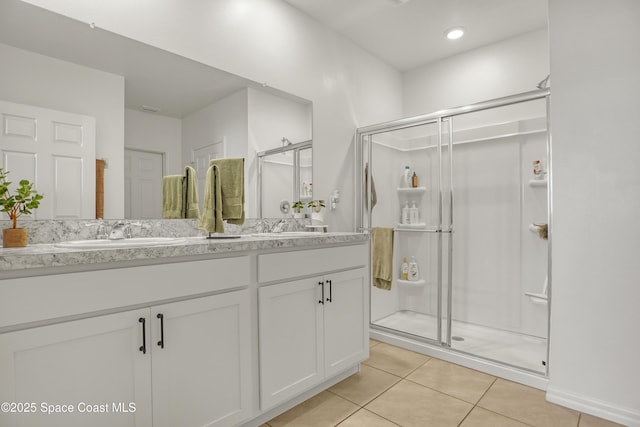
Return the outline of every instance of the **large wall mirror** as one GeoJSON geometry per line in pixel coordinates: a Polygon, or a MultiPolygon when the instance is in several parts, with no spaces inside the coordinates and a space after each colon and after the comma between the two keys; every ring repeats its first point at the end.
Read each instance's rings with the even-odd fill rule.
{"type": "MultiPolygon", "coordinates": [[[[245,157],[246,217],[258,217],[260,211],[257,192],[258,152],[281,147],[283,139],[294,143],[312,141],[312,103],[298,97],[98,28],[90,23],[79,22],[18,0],[3,0],[0,6],[0,56],[4,59],[0,71],[0,101],[78,115],[95,119],[95,158],[104,160],[104,218],[161,218],[161,176],[182,173],[186,164],[203,171],[212,157],[245,157]]],[[[89,197],[95,191],[89,182],[76,183],[73,190],[89,197]]],[[[293,188],[293,175],[283,175],[283,181],[273,182],[273,188],[293,188]]],[[[96,212],[77,214],[72,209],[60,218],[90,219],[96,212]]],[[[16,152],[15,146],[5,150],[5,141],[0,139],[1,167],[5,167],[6,151],[16,152]]],[[[39,209],[35,219],[56,218],[55,211],[50,217],[46,210],[39,209]]],[[[263,200],[268,206],[279,206],[279,195],[275,191],[273,200],[263,200]]],[[[305,162],[306,181],[312,182],[309,157],[305,162]]],[[[53,203],[52,198],[45,195],[45,201],[53,203]]],[[[51,177],[37,176],[42,182],[51,177]]],[[[65,179],[70,183],[75,180],[70,176],[65,179]]]]}

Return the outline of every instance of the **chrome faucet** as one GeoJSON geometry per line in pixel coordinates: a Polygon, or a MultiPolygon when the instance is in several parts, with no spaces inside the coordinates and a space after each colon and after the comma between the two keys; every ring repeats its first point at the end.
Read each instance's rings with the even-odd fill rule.
{"type": "Polygon", "coordinates": [[[275,233],[279,233],[284,231],[285,226],[287,225],[287,221],[286,218],[282,218],[271,228],[271,232],[275,233]]]}
{"type": "Polygon", "coordinates": [[[130,224],[126,222],[122,221],[117,221],[113,226],[111,231],[109,235],[109,240],[117,240],[124,239],[132,237],[130,224]]]}
{"type": "Polygon", "coordinates": [[[96,239],[108,239],[109,235],[108,231],[108,227],[106,223],[103,221],[99,221],[101,222],[98,222],[96,234],[96,239]]]}

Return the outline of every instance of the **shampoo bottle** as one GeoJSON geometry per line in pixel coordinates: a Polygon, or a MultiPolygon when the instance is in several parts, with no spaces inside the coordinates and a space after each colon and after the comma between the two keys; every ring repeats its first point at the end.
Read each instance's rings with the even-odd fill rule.
{"type": "Polygon", "coordinates": [[[406,257],[404,257],[401,269],[401,279],[404,280],[408,280],[409,274],[409,268],[406,257]]]}
{"type": "Polygon", "coordinates": [[[410,209],[410,224],[418,224],[419,222],[419,211],[416,205],[415,201],[412,201],[412,206],[410,209]]]}
{"type": "Polygon", "coordinates": [[[405,167],[402,178],[402,187],[406,188],[411,187],[411,175],[410,168],[409,166],[405,166],[405,167]]]}
{"type": "Polygon", "coordinates": [[[418,176],[417,176],[415,172],[414,172],[412,176],[411,183],[412,181],[412,186],[413,188],[417,188],[419,184],[418,176]]]}
{"type": "Polygon", "coordinates": [[[410,224],[410,209],[407,201],[402,209],[402,214],[401,223],[404,224],[410,224]]]}
{"type": "Polygon", "coordinates": [[[411,257],[411,261],[409,264],[409,280],[411,281],[415,281],[419,280],[419,273],[417,263],[414,256],[411,257]]]}

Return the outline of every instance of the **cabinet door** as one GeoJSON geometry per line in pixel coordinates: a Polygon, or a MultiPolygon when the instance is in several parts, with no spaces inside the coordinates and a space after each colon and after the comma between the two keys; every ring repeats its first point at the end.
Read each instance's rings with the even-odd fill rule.
{"type": "Polygon", "coordinates": [[[323,367],[323,333],[321,293],[322,280],[306,279],[262,287],[258,289],[259,313],[260,382],[261,409],[266,410],[297,395],[308,388],[321,382],[324,378],[323,367]]]}
{"type": "Polygon", "coordinates": [[[364,269],[357,269],[325,276],[325,294],[326,300],[324,305],[325,351],[325,372],[328,377],[356,364],[368,357],[368,305],[366,273],[364,269]]]}
{"type": "MultiPolygon", "coordinates": [[[[139,426],[151,426],[151,385],[148,310],[135,310],[127,312],[74,321],[20,331],[0,334],[0,402],[35,403],[35,413],[12,414],[0,412],[0,425],[5,426],[139,426]],[[73,412],[47,414],[43,409],[49,405],[72,405],[73,412]],[[141,353],[143,327],[145,326],[146,354],[141,353]],[[146,319],[144,323],[139,322],[140,318],[146,319]]],[[[62,406],[53,409],[62,410],[62,406]]]]}
{"type": "Polygon", "coordinates": [[[159,306],[152,307],[152,348],[153,417],[154,427],[167,426],[228,426],[237,424],[251,415],[251,386],[252,382],[250,329],[249,290],[232,292],[159,306]]]}

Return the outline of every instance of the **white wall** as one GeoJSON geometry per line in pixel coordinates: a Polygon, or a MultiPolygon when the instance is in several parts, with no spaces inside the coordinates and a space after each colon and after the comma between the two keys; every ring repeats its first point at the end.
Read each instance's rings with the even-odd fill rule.
{"type": "MultiPolygon", "coordinates": [[[[312,105],[308,103],[303,103],[261,91],[248,88],[248,155],[246,163],[249,193],[253,197],[251,205],[257,207],[257,152],[280,147],[283,145],[282,138],[287,138],[293,143],[305,142],[312,139],[312,105]]],[[[279,206],[281,200],[287,200],[292,204],[299,199],[292,194],[293,182],[293,156],[289,153],[286,155],[268,156],[281,164],[277,165],[272,163],[263,167],[263,217],[282,217],[279,206]]],[[[327,196],[321,194],[313,197],[328,200],[327,196]]]]}
{"type": "Polygon", "coordinates": [[[187,57],[294,94],[313,101],[314,147],[314,170],[327,172],[314,175],[316,194],[329,194],[334,189],[341,189],[341,202],[337,210],[325,212],[325,220],[333,230],[353,230],[353,136],[356,127],[392,119],[401,116],[401,76],[399,72],[280,0],[243,1],[221,0],[214,2],[190,2],[186,8],[184,0],[144,1],[128,1],[68,0],[53,3],[47,0],[27,0],[27,2],[85,22],[94,22],[99,27],[187,57]]]}
{"type": "Polygon", "coordinates": [[[0,44],[0,57],[3,58],[0,68],[0,98],[8,101],[92,116],[96,118],[96,157],[109,159],[109,168],[105,170],[105,218],[124,218],[124,201],[122,196],[124,187],[124,144],[124,77],[92,69],[31,52],[0,44]]]}
{"type": "Polygon", "coordinates": [[[165,154],[165,173],[166,175],[183,173],[184,165],[182,158],[181,142],[182,140],[182,122],[180,119],[129,109],[125,109],[125,138],[124,142],[125,148],[142,150],[165,154]]]}
{"type": "MultiPolygon", "coordinates": [[[[225,143],[225,157],[232,158],[247,158],[248,148],[248,89],[242,89],[200,110],[190,114],[182,119],[182,165],[190,164],[194,167],[192,156],[194,150],[222,141],[225,143]]],[[[254,217],[255,207],[251,200],[246,200],[245,209],[246,217],[254,217]]],[[[200,189],[199,193],[201,202],[204,195],[204,190],[200,189]]],[[[245,179],[245,194],[248,194],[248,183],[245,179]]]]}
{"type": "MultiPolygon", "coordinates": [[[[537,89],[536,85],[549,74],[549,55],[547,30],[543,29],[454,56],[405,73],[404,88],[404,116],[410,116],[429,113],[446,108],[461,106],[537,89]]],[[[512,110],[515,115],[513,119],[540,117],[545,112],[535,108],[525,109],[521,111],[512,110]]]]}
{"type": "Polygon", "coordinates": [[[640,426],[640,311],[638,307],[640,300],[640,196],[640,100],[640,3],[636,0],[615,0],[604,2],[597,0],[550,0],[551,71],[552,75],[551,120],[553,140],[553,227],[550,383],[547,396],[550,400],[629,425],[640,426]]]}

